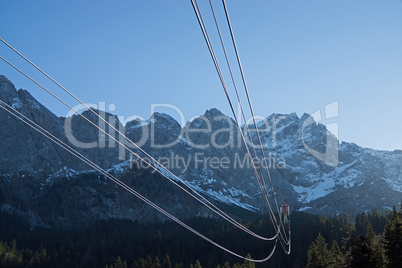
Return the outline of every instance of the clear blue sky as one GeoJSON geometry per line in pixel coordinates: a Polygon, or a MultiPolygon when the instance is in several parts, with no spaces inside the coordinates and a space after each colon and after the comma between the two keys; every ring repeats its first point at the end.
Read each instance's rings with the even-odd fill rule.
{"type": "MultiPolygon", "coordinates": [[[[334,101],[339,101],[339,138],[344,141],[353,142],[365,147],[390,150],[402,148],[402,2],[398,0],[352,0],[254,1],[226,0],[256,115],[266,116],[273,113],[311,113],[334,101]]],[[[227,114],[231,114],[189,0],[175,1],[93,1],[75,1],[6,0],[1,2],[0,17],[0,36],[29,58],[84,101],[95,103],[102,101],[116,106],[114,113],[127,117],[136,114],[148,119],[152,103],[169,103],[180,108],[187,119],[204,113],[206,109],[215,107],[227,114]]],[[[17,87],[26,89],[52,111],[61,116],[67,113],[67,109],[49,97],[33,84],[1,61],[0,73],[6,75],[17,87]]],[[[66,97],[30,67],[24,63],[4,45],[0,43],[0,55],[13,62],[61,96],[66,97]]],[[[210,32],[214,30],[206,1],[199,0],[210,32]]],[[[214,1],[218,13],[223,16],[220,1],[214,1]]],[[[218,45],[218,40],[214,37],[214,44],[218,45]]]]}

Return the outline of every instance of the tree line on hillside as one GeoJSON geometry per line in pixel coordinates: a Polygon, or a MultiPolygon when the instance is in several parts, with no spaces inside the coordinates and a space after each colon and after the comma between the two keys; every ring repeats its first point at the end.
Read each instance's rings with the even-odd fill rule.
{"type": "Polygon", "coordinates": [[[402,267],[402,203],[399,209],[394,206],[391,217],[387,221],[383,230],[377,233],[374,231],[373,224],[376,224],[376,229],[380,228],[382,224],[381,216],[377,219],[381,221],[370,221],[366,213],[361,213],[357,215],[355,223],[349,226],[348,236],[342,239],[342,250],[339,246],[337,241],[333,239],[330,250],[325,238],[319,233],[317,238],[310,246],[308,250],[308,259],[307,268],[322,268],[353,267],[373,267],[377,268],[392,267],[402,267]]]}
{"type": "MultiPolygon", "coordinates": [[[[176,263],[173,265],[168,255],[167,254],[165,258],[162,263],[157,255],[154,260],[149,256],[146,259],[140,258],[132,264],[133,265],[128,266],[126,261],[122,261],[119,256],[114,263],[110,266],[106,265],[105,268],[140,268],[144,267],[149,268],[184,268],[183,263],[176,263]]],[[[242,263],[235,262],[232,267],[227,260],[222,266],[218,264],[215,268],[254,268],[256,267],[254,262],[245,259],[242,263]]],[[[194,264],[192,262],[189,266],[189,268],[203,268],[199,260],[196,260],[194,264]]],[[[246,257],[250,258],[250,253],[246,257]]]]}
{"type": "MultiPolygon", "coordinates": [[[[292,212],[291,217],[292,241],[292,253],[287,256],[279,245],[274,255],[268,262],[261,264],[243,261],[226,253],[186,231],[172,221],[144,224],[128,220],[112,219],[96,221],[84,228],[74,229],[56,229],[36,228],[30,231],[28,222],[18,217],[0,211],[0,267],[106,267],[110,268],[123,267],[151,267],[218,267],[222,268],[259,267],[307,267],[361,267],[361,263],[369,267],[398,267],[393,265],[400,262],[402,237],[402,208],[384,213],[375,209],[369,213],[362,212],[354,218],[350,215],[343,213],[331,217],[324,215],[313,215],[301,212],[292,212]],[[332,241],[330,249],[326,241],[332,241]]],[[[273,242],[261,241],[253,238],[224,221],[211,218],[195,218],[186,220],[186,223],[215,241],[251,258],[262,258],[268,255],[273,246],[273,242]]],[[[267,216],[261,216],[244,223],[246,227],[261,235],[268,236],[273,234],[272,226],[267,216]]]]}

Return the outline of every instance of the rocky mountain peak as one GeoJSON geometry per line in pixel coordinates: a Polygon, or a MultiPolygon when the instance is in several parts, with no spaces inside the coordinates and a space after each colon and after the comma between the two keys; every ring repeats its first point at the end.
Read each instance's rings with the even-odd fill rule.
{"type": "Polygon", "coordinates": [[[177,122],[173,117],[167,114],[159,112],[155,112],[151,115],[150,119],[151,121],[155,120],[156,121],[161,121],[161,122],[165,121],[173,123],[174,122],[178,123],[177,122]]]}
{"type": "Polygon", "coordinates": [[[204,114],[205,117],[210,119],[214,119],[215,117],[224,116],[225,116],[221,111],[216,108],[212,108],[207,110],[206,111],[204,114]]]}
{"type": "Polygon", "coordinates": [[[5,90],[9,88],[13,88],[15,89],[14,85],[12,83],[6,76],[2,75],[0,75],[0,90],[5,90]]]}
{"type": "Polygon", "coordinates": [[[23,108],[23,104],[14,85],[12,83],[8,78],[2,75],[0,75],[0,98],[8,104],[14,108],[19,109],[23,108]]]}
{"type": "Polygon", "coordinates": [[[149,120],[149,122],[154,124],[154,127],[158,128],[164,128],[166,132],[166,130],[172,130],[175,132],[179,132],[181,131],[181,127],[180,125],[174,118],[167,114],[158,112],[156,112],[152,114],[149,120]]]}

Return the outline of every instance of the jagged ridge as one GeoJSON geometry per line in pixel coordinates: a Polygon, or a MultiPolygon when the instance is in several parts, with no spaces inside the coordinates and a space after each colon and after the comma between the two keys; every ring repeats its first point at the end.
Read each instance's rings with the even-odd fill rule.
{"type": "MultiPolygon", "coordinates": [[[[353,213],[375,207],[384,209],[402,200],[402,151],[378,151],[359,147],[352,143],[341,143],[320,124],[313,123],[304,129],[305,120],[312,120],[307,113],[300,118],[295,114],[272,114],[258,124],[266,154],[271,162],[270,173],[278,200],[289,199],[291,208],[316,213],[334,214],[343,211],[353,213]],[[313,156],[306,148],[325,153],[328,138],[333,146],[338,146],[338,165],[334,167],[313,156]]],[[[96,110],[107,119],[112,118],[116,128],[124,130],[127,137],[140,144],[142,148],[169,168],[185,182],[210,199],[255,211],[265,211],[257,183],[250,166],[245,159],[245,149],[233,120],[216,109],[211,109],[182,128],[171,116],[156,113],[147,121],[133,120],[123,127],[116,116],[96,110]],[[212,165],[212,159],[227,159],[228,165],[222,166],[212,165]],[[231,134],[224,129],[232,129],[231,134]]],[[[90,196],[79,206],[73,202],[63,201],[58,209],[51,209],[53,215],[45,215],[46,207],[52,205],[44,201],[45,192],[55,191],[62,196],[71,185],[71,178],[93,178],[88,167],[48,140],[0,109],[2,121],[0,147],[1,155],[0,166],[2,190],[0,197],[2,210],[14,211],[39,220],[34,220],[35,224],[52,225],[72,223],[66,215],[74,208],[81,212],[74,213],[74,221],[81,223],[79,215],[84,214],[91,217],[124,217],[136,219],[147,218],[140,213],[147,210],[140,206],[131,206],[126,216],[123,209],[117,210],[113,207],[125,204],[120,197],[108,199],[104,181],[95,181],[79,188],[81,196],[90,196]],[[106,199],[101,202],[92,202],[93,198],[106,199]]],[[[143,173],[146,166],[142,166],[116,143],[80,117],[58,118],[37,101],[25,90],[17,90],[6,77],[0,75],[0,98],[22,113],[60,138],[103,167],[109,169],[122,178],[129,178],[143,173]],[[67,122],[71,123],[71,135],[77,140],[87,145],[94,144],[90,149],[72,144],[65,127],[67,122]]],[[[161,188],[147,189],[149,195],[154,196],[164,195],[181,196],[177,191],[168,192],[161,188]]],[[[194,212],[182,204],[173,210],[184,217],[194,212]]],[[[91,112],[86,111],[82,114],[97,125],[99,120],[91,112]]],[[[198,214],[203,210],[194,204],[198,214]]],[[[125,140],[113,133],[119,141],[125,140]]],[[[165,200],[165,205],[174,204],[165,200]]],[[[256,138],[254,133],[252,137],[255,143],[256,138]]],[[[106,126],[107,133],[112,133],[106,126]]]]}

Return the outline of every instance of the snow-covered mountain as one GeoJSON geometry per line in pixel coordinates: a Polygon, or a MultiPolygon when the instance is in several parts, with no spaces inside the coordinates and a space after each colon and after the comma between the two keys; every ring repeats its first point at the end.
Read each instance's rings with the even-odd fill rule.
{"type": "MultiPolygon", "coordinates": [[[[257,157],[251,161],[247,156],[243,138],[251,145],[250,139],[257,142],[257,133],[242,136],[232,119],[216,109],[211,109],[182,127],[170,115],[155,113],[146,122],[136,119],[123,125],[115,115],[96,111],[156,160],[172,171],[176,178],[159,167],[160,171],[175,181],[182,181],[204,196],[222,206],[257,212],[266,211],[257,180],[252,168],[252,163],[257,166],[268,165],[273,188],[265,172],[263,176],[272,201],[272,187],[280,205],[286,197],[292,209],[315,213],[334,214],[340,212],[354,213],[375,208],[386,209],[402,200],[402,151],[379,151],[360,147],[352,143],[341,143],[322,125],[314,122],[311,116],[305,114],[300,118],[295,114],[273,114],[258,123],[265,156],[256,148],[257,157]],[[334,154],[325,154],[330,151],[334,154]]],[[[0,129],[0,209],[28,216],[32,225],[67,225],[82,224],[95,218],[115,217],[148,220],[163,219],[156,212],[92,170],[82,162],[5,111],[0,109],[1,124],[0,129]]],[[[114,140],[101,132],[80,116],[61,118],[54,115],[24,90],[16,90],[13,84],[4,76],[0,76],[0,99],[74,148],[173,214],[183,218],[199,215],[212,216],[211,212],[186,194],[123,148],[118,142],[129,145],[132,151],[157,166],[153,160],[100,121],[91,111],[85,111],[81,114],[113,136],[114,140]]]]}

